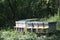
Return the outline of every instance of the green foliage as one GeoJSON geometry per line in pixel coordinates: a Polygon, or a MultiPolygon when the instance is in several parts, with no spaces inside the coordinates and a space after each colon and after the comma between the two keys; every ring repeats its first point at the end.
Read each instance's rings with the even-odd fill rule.
{"type": "MultiPolygon", "coordinates": [[[[48,15],[51,15],[52,16],[57,13],[57,9],[58,9],[56,2],[57,4],[56,0],[0,0],[0,22],[1,20],[0,27],[1,25],[3,29],[4,25],[6,29],[8,26],[12,28],[13,28],[14,25],[16,20],[24,19],[29,18],[39,18],[48,17],[48,15]]],[[[51,17],[51,19],[52,19],[52,18],[51,17]]]]}
{"type": "Polygon", "coordinates": [[[60,31],[58,31],[54,34],[50,36],[42,35],[40,37],[36,37],[38,36],[34,33],[28,33],[30,32],[25,33],[25,34],[20,32],[14,31],[0,31],[0,40],[59,40],[60,38],[59,39],[60,35],[60,31]]]}
{"type": "Polygon", "coordinates": [[[13,31],[0,31],[0,39],[4,38],[2,39],[7,40],[24,40],[29,39],[29,40],[33,38],[35,39],[37,36],[35,33],[26,33],[24,34],[19,32],[13,31]]]}
{"type": "Polygon", "coordinates": [[[59,22],[59,16],[60,15],[56,14],[55,15],[49,18],[41,18],[40,21],[45,22],[59,22]]]}

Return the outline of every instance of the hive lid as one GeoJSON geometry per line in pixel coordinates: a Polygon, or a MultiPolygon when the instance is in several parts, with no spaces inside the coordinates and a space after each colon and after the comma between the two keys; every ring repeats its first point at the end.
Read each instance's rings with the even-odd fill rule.
{"type": "Polygon", "coordinates": [[[18,21],[14,22],[18,24],[19,23],[25,23],[27,21],[23,20],[20,20],[22,21],[18,21]]]}

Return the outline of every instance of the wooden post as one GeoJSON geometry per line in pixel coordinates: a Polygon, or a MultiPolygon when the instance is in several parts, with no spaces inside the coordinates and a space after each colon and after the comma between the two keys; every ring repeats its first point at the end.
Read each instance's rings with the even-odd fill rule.
{"type": "Polygon", "coordinates": [[[16,27],[14,25],[14,31],[16,27]]]}
{"type": "Polygon", "coordinates": [[[36,28],[36,33],[38,33],[38,28],[36,28]]]}
{"type": "Polygon", "coordinates": [[[17,32],[17,28],[16,26],[16,30],[17,32]]]}
{"type": "Polygon", "coordinates": [[[33,28],[34,26],[32,22],[32,25],[31,32],[33,32],[33,28]]]}
{"type": "Polygon", "coordinates": [[[27,32],[27,23],[25,23],[24,33],[25,32],[27,32]]]}
{"type": "Polygon", "coordinates": [[[43,32],[44,34],[44,28],[45,26],[43,22],[43,30],[42,28],[43,32]]]}
{"type": "Polygon", "coordinates": [[[39,25],[37,23],[36,33],[38,33],[39,25]]]}
{"type": "Polygon", "coordinates": [[[32,28],[31,27],[31,32],[33,32],[32,28]]]}

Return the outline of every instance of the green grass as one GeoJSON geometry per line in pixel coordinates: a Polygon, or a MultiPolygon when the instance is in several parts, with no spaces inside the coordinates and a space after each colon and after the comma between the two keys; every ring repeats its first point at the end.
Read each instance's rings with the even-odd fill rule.
{"type": "Polygon", "coordinates": [[[45,22],[56,22],[60,21],[59,15],[57,14],[55,14],[55,15],[47,19],[48,18],[41,18],[40,21],[45,22]]]}
{"type": "Polygon", "coordinates": [[[25,33],[14,31],[0,31],[0,40],[21,40],[30,39],[35,38],[33,39],[37,38],[37,35],[34,33],[30,33],[28,32],[24,34],[25,33]]]}
{"type": "Polygon", "coordinates": [[[0,40],[60,40],[60,31],[56,30],[58,31],[54,34],[49,36],[45,36],[41,35],[40,37],[37,37],[37,34],[33,33],[30,33],[28,32],[24,34],[25,33],[14,31],[0,31],[0,40]]]}

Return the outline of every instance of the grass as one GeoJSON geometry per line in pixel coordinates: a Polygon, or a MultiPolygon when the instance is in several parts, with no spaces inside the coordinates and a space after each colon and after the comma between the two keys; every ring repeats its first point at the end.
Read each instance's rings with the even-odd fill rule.
{"type": "Polygon", "coordinates": [[[38,37],[37,34],[33,33],[29,33],[29,32],[26,33],[14,31],[12,30],[13,31],[7,30],[9,31],[3,30],[1,30],[0,33],[0,40],[60,40],[60,30],[57,30],[56,33],[53,34],[49,36],[43,35],[42,35],[38,37]]]}
{"type": "Polygon", "coordinates": [[[37,35],[34,33],[29,33],[29,32],[24,34],[24,33],[19,32],[15,31],[0,31],[0,40],[21,40],[30,39],[35,38],[33,39],[37,38],[37,35]]]}
{"type": "Polygon", "coordinates": [[[40,21],[45,22],[56,22],[60,21],[59,15],[57,14],[55,14],[55,15],[49,18],[41,18],[40,21]]]}

